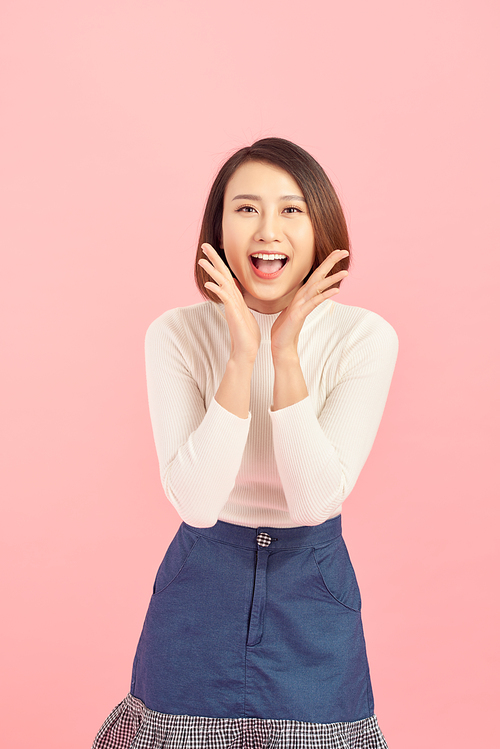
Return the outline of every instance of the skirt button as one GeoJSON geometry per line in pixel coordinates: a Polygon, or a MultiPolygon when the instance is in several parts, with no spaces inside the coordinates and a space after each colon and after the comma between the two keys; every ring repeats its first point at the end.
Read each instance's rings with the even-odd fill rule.
{"type": "Polygon", "coordinates": [[[271,536],[268,534],[264,532],[260,532],[257,536],[256,540],[258,545],[262,547],[266,547],[270,545],[272,540],[271,536]]]}

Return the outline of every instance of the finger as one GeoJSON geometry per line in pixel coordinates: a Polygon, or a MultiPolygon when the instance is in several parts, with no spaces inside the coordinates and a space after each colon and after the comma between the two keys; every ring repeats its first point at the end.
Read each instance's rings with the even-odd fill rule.
{"type": "MultiPolygon", "coordinates": [[[[220,286],[213,282],[209,282],[204,283],[205,288],[214,292],[225,306],[226,310],[230,310],[238,324],[244,321],[245,314],[251,316],[246,305],[243,301],[241,294],[236,295],[232,293],[234,290],[227,287],[220,286]],[[239,303],[240,300],[242,304],[239,303]]],[[[227,317],[230,326],[229,318],[227,317]]]]}
{"type": "Polygon", "coordinates": [[[304,317],[304,318],[318,306],[327,299],[331,298],[340,292],[340,290],[337,286],[337,288],[328,288],[322,292],[317,293],[313,296],[307,299],[304,299],[302,305],[301,309],[301,313],[304,317]]]}
{"type": "Polygon", "coordinates": [[[309,281],[314,278],[316,281],[318,277],[324,277],[333,267],[336,264],[345,258],[349,256],[349,252],[346,250],[336,250],[331,253],[327,257],[315,270],[311,275],[309,281]]]}
{"type": "MultiPolygon", "coordinates": [[[[336,263],[348,256],[349,252],[345,250],[335,250],[316,268],[307,281],[298,291],[296,297],[297,300],[309,298],[310,290],[316,284],[324,279],[336,263]]],[[[342,278],[334,275],[328,277],[327,284],[330,286],[342,278]]],[[[317,293],[316,288],[313,293],[317,293]]]]}
{"type": "Polygon", "coordinates": [[[305,297],[310,298],[324,292],[325,290],[329,290],[331,286],[347,277],[349,273],[346,269],[329,276],[322,278],[315,283],[308,287],[305,297]]]}
{"type": "Polygon", "coordinates": [[[198,263],[215,281],[221,285],[233,281],[231,274],[222,272],[216,268],[206,259],[203,258],[198,261],[198,263]]]}
{"type": "Polygon", "coordinates": [[[222,259],[217,251],[208,243],[201,244],[201,248],[204,253],[218,270],[222,272],[226,272],[231,276],[229,269],[227,265],[222,259]]]}
{"type": "MultiPolygon", "coordinates": [[[[300,299],[297,299],[301,315],[305,318],[311,311],[325,300],[334,296],[341,291],[339,288],[330,288],[333,284],[344,278],[348,275],[348,271],[339,271],[337,274],[321,279],[307,289],[300,299]]],[[[304,291],[304,287],[299,291],[304,291]]]]}
{"type": "Polygon", "coordinates": [[[213,282],[206,282],[204,285],[205,288],[216,293],[223,303],[226,304],[229,300],[229,296],[227,292],[224,288],[213,282]]]}

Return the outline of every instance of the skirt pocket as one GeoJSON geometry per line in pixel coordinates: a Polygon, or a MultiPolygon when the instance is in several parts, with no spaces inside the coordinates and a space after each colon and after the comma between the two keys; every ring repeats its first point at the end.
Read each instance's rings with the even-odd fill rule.
{"type": "Polygon", "coordinates": [[[182,523],[168,548],[158,570],[153,587],[153,598],[164,592],[178,576],[184,568],[200,537],[191,533],[182,523]]]}
{"type": "Polygon", "coordinates": [[[350,559],[348,551],[342,536],[338,536],[333,542],[327,545],[313,550],[314,557],[318,572],[325,587],[330,595],[345,608],[358,613],[361,611],[361,595],[353,566],[350,559]]]}

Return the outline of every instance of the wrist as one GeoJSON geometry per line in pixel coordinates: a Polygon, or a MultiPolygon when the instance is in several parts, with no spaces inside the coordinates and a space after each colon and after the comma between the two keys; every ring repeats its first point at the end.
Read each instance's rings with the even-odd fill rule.
{"type": "Polygon", "coordinates": [[[298,356],[296,352],[292,355],[290,352],[287,356],[280,357],[273,361],[274,365],[275,375],[274,383],[272,411],[280,410],[294,404],[308,396],[308,390],[306,385],[298,356]]]}
{"type": "Polygon", "coordinates": [[[287,350],[272,351],[272,355],[273,363],[275,368],[280,367],[287,367],[291,366],[300,365],[299,357],[296,348],[292,348],[287,350]]]}
{"type": "Polygon", "coordinates": [[[256,357],[243,355],[237,355],[231,354],[227,363],[227,365],[230,369],[239,371],[243,373],[246,371],[252,371],[256,357]]]}

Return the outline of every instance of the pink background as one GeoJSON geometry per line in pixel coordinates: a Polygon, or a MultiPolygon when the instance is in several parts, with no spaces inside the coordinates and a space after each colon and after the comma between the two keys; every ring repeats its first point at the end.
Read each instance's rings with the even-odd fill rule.
{"type": "Polygon", "coordinates": [[[2,745],[10,748],[88,749],[103,719],[128,692],[132,661],[157,567],[180,521],[162,492],[147,406],[143,348],[146,326],[166,309],[201,301],[192,279],[194,250],[207,191],[219,165],[232,150],[270,134],[292,139],[310,151],[326,168],[342,196],[352,232],[354,265],[337,301],[375,310],[392,323],[400,336],[400,355],[384,418],[372,454],[344,509],[344,531],[363,594],[364,621],[378,718],[391,749],[494,746],[498,705],[498,577],[495,570],[498,520],[498,170],[498,4],[490,0],[380,0],[376,2],[171,2],[127,0],[4,0],[1,7],[2,90],[1,193],[3,382],[2,595],[2,745]]]}

